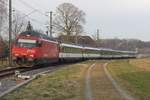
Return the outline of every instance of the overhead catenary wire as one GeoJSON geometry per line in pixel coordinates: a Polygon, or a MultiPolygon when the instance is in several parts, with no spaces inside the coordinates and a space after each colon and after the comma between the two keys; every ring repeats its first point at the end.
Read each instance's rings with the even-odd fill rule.
{"type": "MultiPolygon", "coordinates": [[[[37,12],[42,15],[46,17],[47,17],[46,14],[45,14],[41,11],[40,10],[33,7],[29,4],[23,0],[17,0],[19,1],[24,5],[29,8],[33,10],[31,11],[30,12],[26,14],[22,11],[21,12],[19,8],[19,10],[15,7],[13,7],[14,11],[16,11],[20,13],[20,14],[24,16],[20,17],[22,19],[28,18],[29,20],[38,24],[44,27],[45,27],[46,23],[42,22],[37,19],[29,17],[31,15],[35,13],[36,12],[37,12]]],[[[8,6],[8,3],[3,1],[0,1],[0,4],[6,4],[4,5],[8,6]]],[[[9,16],[7,12],[6,14],[7,18],[9,16]]],[[[15,23],[15,20],[13,20],[12,23],[15,23]]]]}
{"type": "MultiPolygon", "coordinates": [[[[25,1],[23,0],[18,0],[18,1],[27,7],[37,12],[45,17],[47,17],[47,15],[40,10],[34,7],[25,1]]],[[[45,27],[45,23],[42,22],[34,18],[32,18],[28,16],[27,16],[29,19],[41,25],[44,25],[45,27]]]]}
{"type": "MultiPolygon", "coordinates": [[[[39,24],[46,24],[44,23],[43,23],[33,18],[29,17],[31,15],[36,12],[40,13],[40,14],[45,16],[46,17],[47,17],[43,12],[38,9],[37,9],[33,7],[29,4],[23,0],[17,0],[19,1],[24,5],[34,10],[32,11],[27,14],[22,13],[23,12],[19,10],[17,10],[17,9],[13,7],[13,9],[18,11],[20,12],[25,15],[21,18],[26,18],[27,17],[31,20],[39,24]]],[[[0,1],[0,3],[4,4],[8,6],[8,3],[4,2],[5,1],[0,1]]],[[[6,12],[7,16],[10,16],[7,14],[6,12]]],[[[13,20],[13,22],[14,22],[14,21],[13,20]]]]}
{"type": "MultiPolygon", "coordinates": [[[[35,12],[35,10],[30,12],[27,14],[26,14],[21,11],[14,8],[15,11],[17,11],[22,15],[24,16],[20,17],[22,19],[28,18],[29,20],[34,22],[44,27],[44,23],[43,23],[38,20],[34,18],[29,17],[31,14],[35,12]]],[[[15,23],[16,19],[15,19],[11,22],[14,23],[15,23]]],[[[8,30],[8,26],[6,26],[5,29],[8,30]]],[[[8,15],[7,16],[8,18],[8,15]]]]}
{"type": "Polygon", "coordinates": [[[35,8],[23,0],[17,0],[20,2],[27,7],[28,7],[34,10],[37,10],[38,13],[46,17],[48,17],[44,14],[46,13],[44,13],[40,10],[36,8],[35,8]]]}
{"type": "MultiPolygon", "coordinates": [[[[27,14],[26,14],[21,11],[14,8],[13,7],[14,10],[19,12],[19,13],[23,15],[21,18],[23,19],[28,18],[34,21],[35,22],[39,23],[40,24],[45,24],[33,18],[29,17],[31,15],[35,12],[37,11],[35,10],[34,10],[30,12],[27,14]]],[[[7,18],[9,16],[7,13],[7,18]]],[[[11,21],[14,22],[15,22],[15,20],[11,21]]]]}
{"type": "MultiPolygon", "coordinates": [[[[6,2],[2,1],[0,1],[0,5],[3,5],[3,6],[0,6],[0,9],[3,9],[8,8],[6,6],[8,6],[8,4],[6,2]],[[5,5],[6,5],[5,7],[4,4],[5,5]]],[[[6,12],[7,16],[10,16],[7,14],[6,12]]]]}
{"type": "Polygon", "coordinates": [[[0,4],[4,4],[8,6],[8,3],[4,2],[5,1],[0,1],[0,4]]]}
{"type": "Polygon", "coordinates": [[[23,18],[27,18],[34,22],[38,23],[39,25],[43,25],[46,24],[34,18],[29,17],[30,15],[36,11],[37,10],[34,10],[27,14],[24,13],[19,10],[17,10],[17,11],[25,16],[21,17],[21,18],[25,19],[23,18]]]}
{"type": "MultiPolygon", "coordinates": [[[[22,0],[18,0],[22,2],[22,4],[26,5],[28,7],[32,8],[34,12],[36,12],[34,11],[41,13],[39,14],[44,15],[47,16],[45,14],[40,11],[40,10],[33,7],[28,4],[24,1],[23,0],[21,1],[22,0]]],[[[5,1],[0,1],[0,4],[4,4],[4,5],[8,6],[8,3],[4,2],[5,1]]],[[[0,7],[1,7],[1,6],[0,5],[0,7]]],[[[13,6],[13,8],[14,8],[14,7],[13,6]]],[[[15,8],[15,10],[16,10],[16,9],[15,8]]],[[[31,12],[31,14],[32,14],[32,13],[31,12]]]]}
{"type": "MultiPolygon", "coordinates": [[[[25,14],[27,15],[23,17],[26,17],[34,13],[35,12],[41,13],[40,14],[45,16],[46,17],[47,17],[43,12],[38,9],[35,8],[30,5],[24,1],[23,0],[19,0],[22,4],[32,9],[33,9],[33,11],[27,14],[25,14]]],[[[0,5],[1,3],[6,5],[7,7],[8,5],[8,3],[4,2],[5,1],[0,1],[0,5]]],[[[13,9],[17,10],[17,9],[13,7],[13,9]]],[[[1,9],[1,5],[0,7],[1,9]]],[[[19,12],[21,12],[20,10],[19,12]]],[[[7,15],[8,17],[8,14],[7,15]]]]}

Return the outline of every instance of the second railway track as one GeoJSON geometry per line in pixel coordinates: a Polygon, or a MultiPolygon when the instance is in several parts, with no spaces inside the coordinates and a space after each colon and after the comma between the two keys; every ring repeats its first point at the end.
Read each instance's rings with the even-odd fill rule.
{"type": "MultiPolygon", "coordinates": [[[[34,70],[38,70],[39,69],[40,70],[44,69],[43,70],[50,67],[53,67],[66,65],[66,64],[62,63],[58,64],[60,63],[57,63],[53,64],[44,66],[46,65],[43,66],[45,67],[40,67],[44,65],[40,65],[32,67],[13,67],[6,69],[0,70],[0,80],[6,77],[9,77],[15,75],[16,70],[17,71],[21,72],[21,73],[30,71],[34,70]]],[[[70,64],[72,63],[67,63],[67,66],[69,64],[70,64]]],[[[39,72],[40,72],[41,71],[39,71],[39,72]]]]}
{"type": "Polygon", "coordinates": [[[32,68],[20,67],[14,67],[16,68],[12,68],[0,70],[0,79],[5,78],[3,77],[8,77],[15,74],[15,71],[19,71],[22,72],[27,71],[32,68]]]}

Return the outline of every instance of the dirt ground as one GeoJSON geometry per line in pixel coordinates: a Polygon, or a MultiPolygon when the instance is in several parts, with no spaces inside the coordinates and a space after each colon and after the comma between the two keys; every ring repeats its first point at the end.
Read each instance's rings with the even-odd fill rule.
{"type": "Polygon", "coordinates": [[[93,67],[93,69],[91,71],[91,84],[93,96],[93,100],[123,100],[123,99],[116,90],[110,81],[110,79],[109,81],[104,71],[103,67],[104,63],[96,62],[95,67],[93,67]]]}

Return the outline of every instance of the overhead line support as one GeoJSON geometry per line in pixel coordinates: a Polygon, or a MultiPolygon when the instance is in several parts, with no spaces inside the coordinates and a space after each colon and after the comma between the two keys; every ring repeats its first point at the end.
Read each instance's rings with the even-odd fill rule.
{"type": "Polygon", "coordinates": [[[9,0],[9,65],[11,68],[12,64],[12,0],[9,0]]]}

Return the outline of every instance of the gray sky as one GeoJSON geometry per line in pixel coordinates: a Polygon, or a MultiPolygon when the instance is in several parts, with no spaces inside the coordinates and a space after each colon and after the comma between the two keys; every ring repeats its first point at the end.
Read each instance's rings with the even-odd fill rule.
{"type": "MultiPolygon", "coordinates": [[[[100,36],[103,38],[135,38],[140,39],[146,41],[150,41],[150,1],[148,0],[23,0],[29,4],[33,7],[39,9],[45,14],[45,12],[51,11],[55,11],[56,7],[60,4],[64,2],[69,2],[73,4],[82,10],[86,13],[86,19],[87,23],[85,25],[85,32],[92,34],[96,33],[96,29],[99,28],[101,31],[100,36]]],[[[33,22],[35,27],[39,27],[44,30],[45,30],[45,24],[47,20],[48,22],[48,17],[47,17],[37,12],[33,14],[29,17],[36,19],[40,22],[40,24],[33,22]]],[[[17,9],[27,14],[33,10],[29,7],[25,6],[26,5],[20,2],[21,0],[13,0],[14,6],[17,9]]]]}

